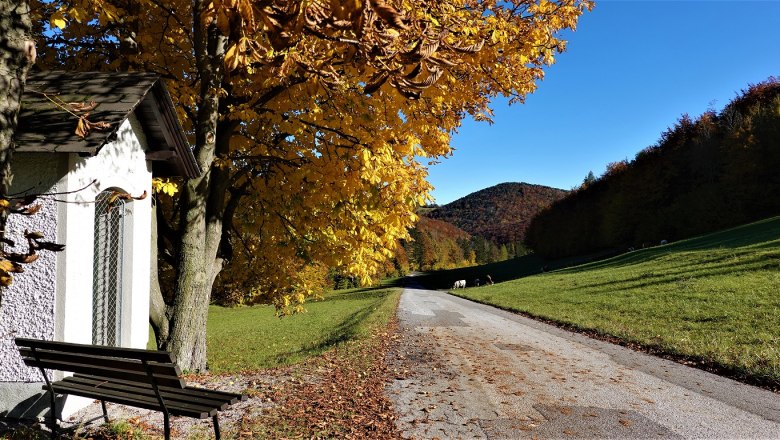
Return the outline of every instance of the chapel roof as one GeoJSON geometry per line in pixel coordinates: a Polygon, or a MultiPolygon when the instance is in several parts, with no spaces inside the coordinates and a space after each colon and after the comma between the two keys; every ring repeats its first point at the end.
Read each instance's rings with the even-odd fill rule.
{"type": "Polygon", "coordinates": [[[16,152],[78,153],[83,156],[94,156],[106,144],[114,139],[121,123],[133,113],[141,125],[149,146],[146,157],[153,162],[153,174],[160,177],[175,176],[196,177],[200,172],[185,134],[177,117],[174,106],[166,87],[159,75],[153,73],[131,72],[120,73],[110,72],[81,72],[48,71],[30,73],[27,78],[15,138],[16,152]],[[111,125],[104,131],[91,130],[84,138],[75,133],[79,118],[64,110],[52,101],[68,103],[97,103],[97,107],[89,111],[88,120],[93,123],[105,122],[111,125]]]}

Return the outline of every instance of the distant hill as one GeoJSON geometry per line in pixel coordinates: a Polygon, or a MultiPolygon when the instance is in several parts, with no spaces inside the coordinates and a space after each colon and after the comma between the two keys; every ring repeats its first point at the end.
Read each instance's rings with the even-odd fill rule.
{"type": "Polygon", "coordinates": [[[430,218],[422,214],[416,226],[420,231],[424,231],[428,233],[434,241],[440,241],[448,239],[453,240],[463,239],[467,240],[471,238],[470,234],[453,224],[445,221],[430,218]]]}
{"type": "Polygon", "coordinates": [[[412,270],[432,270],[449,269],[477,264],[475,260],[475,253],[471,251],[471,236],[456,226],[446,222],[429,218],[419,211],[420,217],[415,227],[410,230],[411,240],[403,240],[397,249],[393,264],[396,273],[405,274],[412,270]]]}
{"type": "Polygon", "coordinates": [[[543,186],[524,183],[503,183],[470,194],[453,202],[427,212],[426,216],[453,224],[470,234],[483,237],[496,243],[510,243],[522,241],[529,222],[538,212],[564,197],[569,191],[543,186]]]}

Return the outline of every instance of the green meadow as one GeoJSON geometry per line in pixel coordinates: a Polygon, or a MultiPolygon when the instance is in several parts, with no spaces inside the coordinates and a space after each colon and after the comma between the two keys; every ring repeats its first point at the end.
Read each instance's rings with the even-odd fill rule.
{"type": "Polygon", "coordinates": [[[318,355],[345,342],[366,337],[377,327],[386,325],[395,312],[401,289],[391,288],[367,288],[340,291],[327,294],[323,300],[308,302],[304,313],[281,317],[276,317],[274,308],[270,306],[239,307],[231,308],[212,306],[209,311],[207,340],[209,372],[217,374],[262,369],[292,364],[313,356],[318,355]]]}
{"type": "MultiPolygon", "coordinates": [[[[533,275],[493,285],[452,291],[463,297],[608,336],[612,336],[668,354],[688,358],[695,362],[725,371],[742,378],[774,387],[780,386],[780,216],[709,235],[628,253],[605,260],[533,275]]],[[[451,273],[451,279],[459,274],[451,273]]]]}

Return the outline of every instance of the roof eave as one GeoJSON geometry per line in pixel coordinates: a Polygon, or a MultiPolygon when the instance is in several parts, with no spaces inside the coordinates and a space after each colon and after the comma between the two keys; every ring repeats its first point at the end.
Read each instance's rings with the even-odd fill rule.
{"type": "Polygon", "coordinates": [[[173,102],[162,80],[160,80],[152,87],[151,94],[158,105],[159,115],[162,125],[163,133],[170,147],[172,147],[174,154],[170,160],[175,161],[178,169],[183,177],[190,178],[198,177],[201,173],[197,163],[176,113],[173,102]]]}

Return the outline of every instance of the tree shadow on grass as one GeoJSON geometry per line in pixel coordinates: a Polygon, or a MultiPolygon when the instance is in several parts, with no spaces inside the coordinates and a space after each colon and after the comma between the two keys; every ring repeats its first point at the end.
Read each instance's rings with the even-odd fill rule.
{"type": "MultiPolygon", "coordinates": [[[[712,277],[729,275],[736,276],[749,273],[780,269],[780,258],[772,254],[758,254],[752,253],[749,258],[747,253],[740,253],[739,260],[735,260],[733,255],[723,255],[690,263],[684,262],[668,266],[661,270],[654,271],[650,270],[636,276],[611,279],[604,281],[595,281],[576,285],[577,289],[607,288],[613,286],[618,286],[620,291],[629,288],[641,288],[656,285],[669,284],[692,279],[706,279],[712,277]]],[[[567,271],[559,272],[565,274],[578,273],[582,270],[567,271]]],[[[602,291],[607,294],[612,291],[602,291]]]]}
{"type": "Polygon", "coordinates": [[[376,286],[372,287],[368,287],[353,289],[339,291],[335,291],[326,295],[323,299],[311,302],[324,302],[347,301],[385,298],[390,292],[391,287],[385,286],[376,286]]]}
{"type": "Polygon", "coordinates": [[[486,276],[490,275],[494,282],[498,283],[517,279],[546,272],[578,266],[605,259],[616,254],[614,250],[581,256],[570,257],[554,260],[548,260],[534,254],[530,254],[505,261],[476,266],[455,269],[427,272],[414,277],[416,283],[430,289],[451,289],[455,280],[466,280],[467,287],[474,287],[476,279],[480,279],[481,285],[485,284],[486,276]]]}
{"type": "Polygon", "coordinates": [[[307,345],[299,349],[281,353],[275,356],[275,361],[282,363],[288,359],[306,357],[317,355],[344,343],[358,338],[364,329],[364,324],[370,319],[377,309],[381,307],[391,292],[385,287],[361,289],[346,293],[326,297],[325,301],[342,301],[373,298],[374,300],[348,315],[330,331],[325,339],[319,342],[307,345]]]}
{"type": "MultiPolygon", "coordinates": [[[[490,274],[495,282],[509,281],[544,272],[561,270],[561,273],[575,273],[600,269],[609,269],[625,267],[652,261],[675,253],[727,249],[741,249],[745,252],[765,251],[772,249],[780,249],[780,217],[775,217],[750,224],[665,245],[627,252],[614,249],[588,255],[552,260],[547,260],[532,254],[501,262],[471,267],[430,272],[414,277],[417,283],[431,289],[451,289],[455,280],[466,280],[468,288],[474,286],[474,281],[478,278],[484,283],[486,274],[490,274]]],[[[725,259],[730,256],[712,256],[713,261],[725,259]]],[[[690,266],[684,264],[685,272],[690,271],[690,266]]]]}
{"type": "Polygon", "coordinates": [[[582,271],[600,268],[613,268],[637,264],[663,257],[673,253],[726,249],[746,248],[750,250],[754,250],[775,248],[780,249],[780,216],[725,230],[664,245],[630,252],[599,261],[568,269],[568,271],[582,271]]]}

